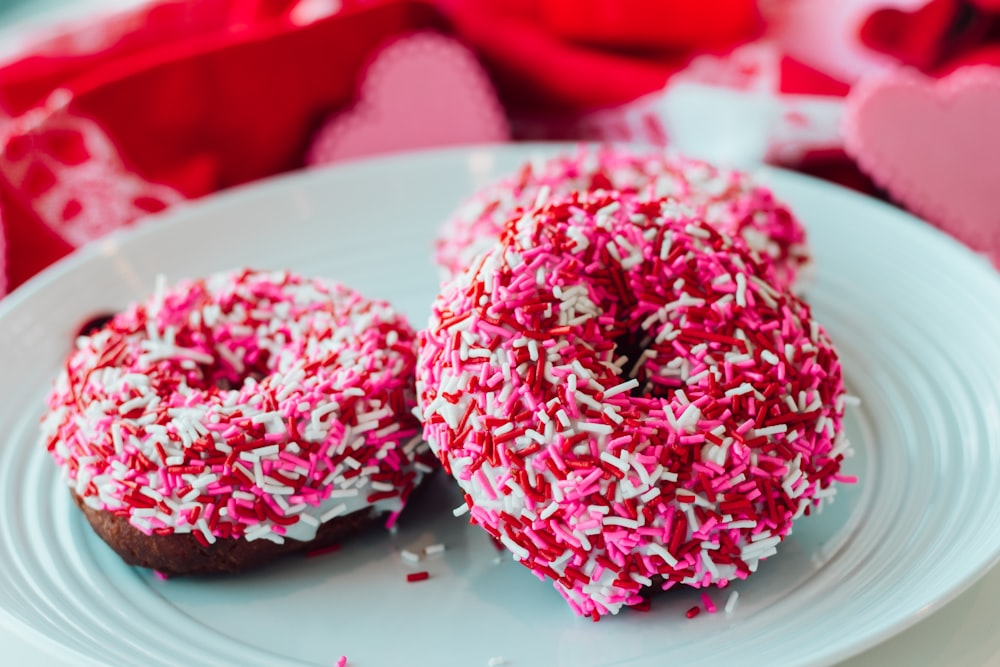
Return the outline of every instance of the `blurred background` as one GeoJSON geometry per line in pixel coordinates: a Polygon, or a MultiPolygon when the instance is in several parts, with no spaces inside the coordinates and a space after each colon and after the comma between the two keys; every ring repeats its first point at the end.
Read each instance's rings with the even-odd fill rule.
{"type": "Polygon", "coordinates": [[[1000,256],[1000,215],[991,201],[1000,181],[992,161],[1000,149],[1000,0],[454,0],[0,0],[0,295],[74,248],[174,203],[282,172],[401,150],[509,140],[624,141],[668,148],[745,168],[767,161],[889,200],[935,223],[993,261],[1000,256]]]}

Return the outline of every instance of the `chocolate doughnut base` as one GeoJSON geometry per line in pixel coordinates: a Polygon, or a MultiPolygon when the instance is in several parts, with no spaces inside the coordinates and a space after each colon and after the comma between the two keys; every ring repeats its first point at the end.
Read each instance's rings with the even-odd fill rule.
{"type": "Polygon", "coordinates": [[[215,543],[204,547],[192,534],[146,535],[131,525],[125,517],[88,507],[75,493],[70,493],[95,531],[127,564],[156,570],[166,575],[191,575],[233,573],[261,566],[292,553],[326,547],[372,524],[378,516],[370,506],[320,525],[315,539],[305,542],[288,539],[282,545],[263,538],[251,542],[244,539],[217,539],[215,543]]]}

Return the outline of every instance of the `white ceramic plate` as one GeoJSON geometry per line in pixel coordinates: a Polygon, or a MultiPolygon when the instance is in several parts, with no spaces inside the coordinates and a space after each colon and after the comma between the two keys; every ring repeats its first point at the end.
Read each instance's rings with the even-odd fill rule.
{"type": "MultiPolygon", "coordinates": [[[[357,667],[410,665],[475,666],[501,656],[513,667],[529,665],[826,664],[848,657],[925,617],[985,573],[1000,551],[1000,387],[995,374],[1000,365],[1000,281],[985,263],[937,231],[895,209],[813,180],[774,170],[761,174],[795,209],[808,226],[818,260],[818,278],[808,296],[841,352],[850,390],[864,401],[846,420],[857,453],[845,470],[862,478],[820,514],[801,520],[777,556],[767,561],[752,579],[732,586],[741,593],[735,612],[686,619],[683,612],[699,600],[691,590],[657,596],[650,613],[626,612],[596,624],[574,617],[552,588],[506,557],[500,560],[485,534],[450,515],[461,499],[440,474],[414,502],[394,536],[376,530],[319,559],[293,559],[240,577],[159,581],[150,572],[127,567],[88,529],[35,437],[44,395],[82,321],[149,293],[160,271],[171,280],[241,265],[290,269],[338,278],[371,295],[390,299],[422,325],[437,284],[429,248],[436,225],[463,195],[527,158],[559,147],[519,146],[413,154],[276,179],[193,204],[79,252],[2,301],[0,312],[0,622],[79,663],[136,664],[332,665],[343,654],[357,667]],[[398,552],[436,542],[447,544],[447,552],[413,567],[398,552]],[[431,572],[430,580],[408,585],[404,574],[417,568],[431,572]]],[[[728,593],[714,592],[720,609],[728,593]]]]}

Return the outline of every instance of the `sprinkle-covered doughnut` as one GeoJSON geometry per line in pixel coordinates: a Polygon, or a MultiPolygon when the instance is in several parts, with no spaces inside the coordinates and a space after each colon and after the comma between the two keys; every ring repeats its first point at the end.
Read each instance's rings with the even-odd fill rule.
{"type": "Polygon", "coordinates": [[[102,537],[149,538],[144,547],[111,544],[130,562],[170,573],[237,569],[250,564],[228,555],[234,544],[270,542],[291,550],[314,545],[317,534],[330,535],[328,523],[389,512],[391,521],[428,468],[420,459],[423,445],[413,410],[414,331],[387,303],[369,300],[343,285],[288,273],[241,270],[159,288],[147,302],[132,305],[92,334],[80,337],[49,397],[41,440],[64,470],[72,492],[90,520],[113,517],[117,523],[94,525],[102,537]],[[176,538],[199,552],[190,558],[164,543],[176,538]],[[213,553],[226,551],[225,562],[212,562],[213,553]]]}
{"type": "Polygon", "coordinates": [[[776,200],[770,190],[755,183],[747,173],[717,167],[701,161],[660,152],[635,153],[611,147],[589,148],[584,146],[574,155],[564,155],[534,164],[526,163],[518,173],[487,186],[461,205],[441,227],[436,246],[436,260],[447,276],[452,276],[472,264],[476,256],[494,245],[505,222],[520,209],[529,209],[551,197],[565,196],[573,191],[603,189],[633,193],[645,200],[671,196],[686,202],[696,216],[708,222],[727,235],[742,238],[748,246],[773,263],[774,281],[778,287],[792,286],[797,292],[805,285],[811,265],[805,230],[784,204],[776,200]]]}
{"type": "Polygon", "coordinates": [[[463,489],[472,520],[505,545],[522,564],[554,584],[577,613],[596,617],[641,602],[640,591],[654,587],[721,585],[750,575],[790,532],[793,520],[834,493],[848,442],[840,430],[845,400],[840,364],[831,342],[801,300],[766,283],[753,255],[708,224],[686,217],[684,207],[669,199],[642,202],[619,193],[594,192],[547,204],[509,222],[498,245],[445,285],[435,303],[429,328],[418,336],[417,391],[427,442],[463,489]]]}

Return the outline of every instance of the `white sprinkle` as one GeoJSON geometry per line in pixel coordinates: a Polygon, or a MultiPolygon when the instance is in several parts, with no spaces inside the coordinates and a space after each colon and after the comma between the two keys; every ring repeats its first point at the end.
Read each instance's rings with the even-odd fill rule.
{"type": "Polygon", "coordinates": [[[652,581],[650,578],[640,574],[637,572],[633,572],[628,576],[634,581],[646,587],[652,586],[652,581]]]}
{"type": "Polygon", "coordinates": [[[503,435],[509,432],[514,430],[514,422],[507,422],[498,427],[494,432],[494,435],[497,436],[503,435]]]}
{"type": "Polygon", "coordinates": [[[553,501],[541,511],[540,515],[539,515],[542,520],[547,519],[553,515],[559,508],[559,504],[557,502],[553,501]]]}
{"type": "Polygon", "coordinates": [[[687,224],[685,227],[685,232],[693,236],[709,239],[711,235],[709,231],[699,226],[692,224],[687,224]]]}
{"type": "Polygon", "coordinates": [[[116,421],[112,423],[111,433],[116,453],[122,453],[123,449],[123,441],[120,426],[116,421]]]}
{"type": "Polygon", "coordinates": [[[730,594],[724,607],[724,612],[727,614],[732,614],[736,606],[739,596],[739,591],[733,590],[730,594]]]}
{"type": "Polygon", "coordinates": [[[657,543],[649,543],[648,549],[650,552],[661,557],[670,567],[675,567],[679,562],[661,545],[657,543]]]}
{"type": "Polygon", "coordinates": [[[730,389],[725,392],[725,396],[730,397],[734,396],[741,395],[752,392],[754,390],[752,384],[745,382],[737,387],[730,389]]]}
{"type": "Polygon", "coordinates": [[[123,415],[128,413],[137,408],[143,407],[147,404],[149,399],[144,396],[139,396],[123,403],[119,407],[119,413],[123,415]]]}
{"type": "Polygon", "coordinates": [[[421,554],[416,553],[405,549],[401,551],[401,557],[405,560],[412,563],[418,563],[421,559],[421,554]]]}
{"type": "Polygon", "coordinates": [[[530,553],[523,547],[513,541],[505,534],[501,534],[500,540],[503,545],[516,556],[518,560],[524,560],[530,557],[530,553]]]}
{"type": "Polygon", "coordinates": [[[580,431],[584,431],[602,435],[610,434],[613,430],[611,426],[603,423],[587,422],[578,422],[577,427],[580,431]]]}
{"type": "Polygon", "coordinates": [[[612,214],[618,211],[621,205],[619,201],[613,201],[598,210],[595,215],[600,216],[607,216],[612,214]]]}
{"type": "Polygon", "coordinates": [[[469,509],[468,505],[463,504],[451,510],[454,517],[458,517],[463,515],[467,513],[469,509]]]}
{"type": "Polygon", "coordinates": [[[606,404],[603,409],[602,412],[610,418],[614,422],[617,424],[620,424],[624,422],[624,418],[619,414],[615,406],[608,404],[606,404]]]}
{"type": "Polygon", "coordinates": [[[543,185],[539,188],[534,204],[534,208],[538,208],[544,205],[551,196],[551,189],[549,185],[543,185]]]}
{"type": "Polygon", "coordinates": [[[780,360],[778,356],[771,351],[766,349],[761,352],[761,358],[769,363],[773,365],[777,365],[780,360]]]}
{"type": "Polygon", "coordinates": [[[746,298],[746,287],[747,289],[746,276],[742,273],[736,273],[735,277],[737,288],[735,297],[738,306],[742,307],[746,307],[747,303],[746,298]]]}
{"type": "Polygon", "coordinates": [[[382,492],[394,490],[394,486],[390,483],[378,481],[373,481],[370,486],[373,490],[382,492]]]}
{"type": "MultiPolygon", "coordinates": [[[[602,451],[600,455],[600,460],[604,461],[614,466],[626,474],[629,470],[629,465],[607,451],[602,451]]],[[[623,452],[623,454],[627,452],[623,452]]]]}
{"type": "Polygon", "coordinates": [[[640,498],[642,501],[647,503],[657,497],[660,493],[659,489],[654,487],[641,494],[640,498]]]}
{"type": "Polygon", "coordinates": [[[638,521],[616,516],[607,516],[601,521],[605,525],[614,525],[632,529],[634,530],[639,528],[639,524],[638,521]]]}
{"type": "Polygon", "coordinates": [[[661,480],[671,482],[676,482],[678,478],[677,474],[668,470],[665,470],[661,473],[660,478],[661,480]]]}
{"type": "Polygon", "coordinates": [[[604,392],[604,397],[605,399],[631,390],[638,387],[639,383],[637,379],[632,379],[614,386],[604,392]]]}
{"type": "MultiPolygon", "coordinates": [[[[696,426],[702,415],[700,409],[693,404],[688,404],[684,411],[677,420],[677,426],[689,431],[693,430],[696,426]]],[[[679,390],[676,393],[676,395],[683,393],[679,390]]]]}
{"type": "Polygon", "coordinates": [[[259,457],[274,456],[279,452],[279,448],[278,444],[268,445],[269,446],[260,447],[254,450],[249,450],[254,453],[259,457]]]}
{"type": "Polygon", "coordinates": [[[788,428],[787,424],[780,424],[752,430],[754,437],[767,436],[787,432],[788,428]]]}
{"type": "Polygon", "coordinates": [[[500,667],[509,663],[504,657],[500,656],[495,656],[490,658],[487,662],[487,667],[500,667]]]}
{"type": "Polygon", "coordinates": [[[349,489],[335,489],[329,493],[329,498],[353,497],[358,495],[359,491],[357,488],[353,488],[349,489]]]}
{"type": "Polygon", "coordinates": [[[429,545],[424,549],[424,553],[429,556],[439,554],[445,551],[445,545],[441,543],[438,543],[429,545]]]}

